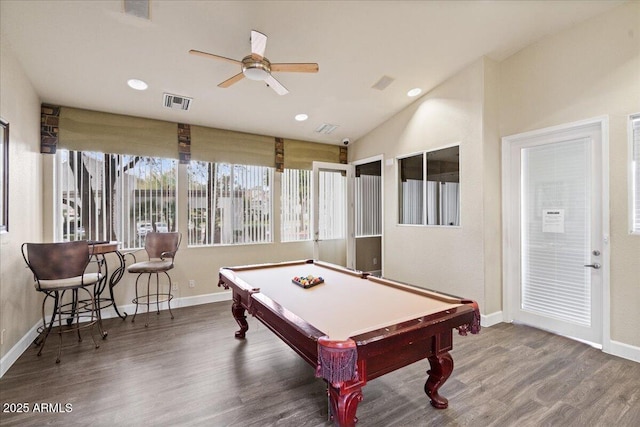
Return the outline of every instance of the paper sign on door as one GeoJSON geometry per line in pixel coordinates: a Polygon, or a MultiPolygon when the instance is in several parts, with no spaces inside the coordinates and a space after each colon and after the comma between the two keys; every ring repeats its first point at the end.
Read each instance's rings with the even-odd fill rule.
{"type": "Polygon", "coordinates": [[[565,214],[564,209],[543,209],[542,220],[542,231],[549,233],[564,233],[564,228],[565,214]]]}

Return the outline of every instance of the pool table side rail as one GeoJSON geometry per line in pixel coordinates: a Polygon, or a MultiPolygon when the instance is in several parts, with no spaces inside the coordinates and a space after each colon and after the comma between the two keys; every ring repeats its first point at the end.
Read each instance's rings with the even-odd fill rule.
{"type": "Polygon", "coordinates": [[[417,286],[403,283],[388,279],[371,276],[366,276],[367,280],[384,285],[396,288],[408,292],[423,296],[427,296],[434,299],[452,304],[462,304],[467,300],[427,289],[417,286]]]}

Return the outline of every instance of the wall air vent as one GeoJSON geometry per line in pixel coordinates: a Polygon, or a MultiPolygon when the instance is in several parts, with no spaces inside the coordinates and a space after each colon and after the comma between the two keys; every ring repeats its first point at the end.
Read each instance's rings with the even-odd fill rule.
{"type": "Polygon", "coordinates": [[[163,103],[165,107],[179,110],[188,111],[194,98],[190,98],[182,96],[164,93],[164,99],[163,103]]]}
{"type": "Polygon", "coordinates": [[[330,134],[336,129],[340,126],[336,125],[323,123],[315,129],[315,132],[325,134],[330,134]]]}

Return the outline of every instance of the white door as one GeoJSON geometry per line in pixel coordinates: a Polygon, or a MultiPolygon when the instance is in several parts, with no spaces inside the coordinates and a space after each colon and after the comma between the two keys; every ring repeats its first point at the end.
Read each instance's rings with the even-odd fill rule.
{"type": "Polygon", "coordinates": [[[604,121],[592,121],[503,138],[503,202],[505,225],[505,303],[508,320],[516,321],[599,345],[603,342],[604,283],[608,278],[608,252],[606,232],[603,190],[603,131],[604,121]]]}
{"type": "Polygon", "coordinates": [[[354,268],[354,249],[355,245],[353,219],[353,183],[354,167],[350,165],[319,162],[313,162],[314,250],[314,259],[329,262],[349,268],[354,268]]]}

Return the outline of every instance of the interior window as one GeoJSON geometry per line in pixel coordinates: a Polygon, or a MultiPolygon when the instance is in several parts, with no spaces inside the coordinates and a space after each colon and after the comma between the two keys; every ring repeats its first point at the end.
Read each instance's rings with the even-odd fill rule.
{"type": "Polygon", "coordinates": [[[424,153],[412,156],[398,159],[399,180],[400,184],[399,189],[399,224],[424,224],[424,153]]]}
{"type": "Polygon", "coordinates": [[[630,117],[630,151],[631,155],[630,164],[630,228],[631,233],[636,234],[640,234],[640,113],[630,117]]]}
{"type": "Polygon", "coordinates": [[[399,224],[435,225],[440,226],[460,226],[460,189],[459,166],[459,145],[426,152],[398,159],[399,183],[399,224]]]}
{"type": "Polygon", "coordinates": [[[456,226],[460,225],[460,208],[459,157],[459,146],[455,146],[448,148],[427,152],[427,204],[427,225],[439,225],[456,226]]]}

